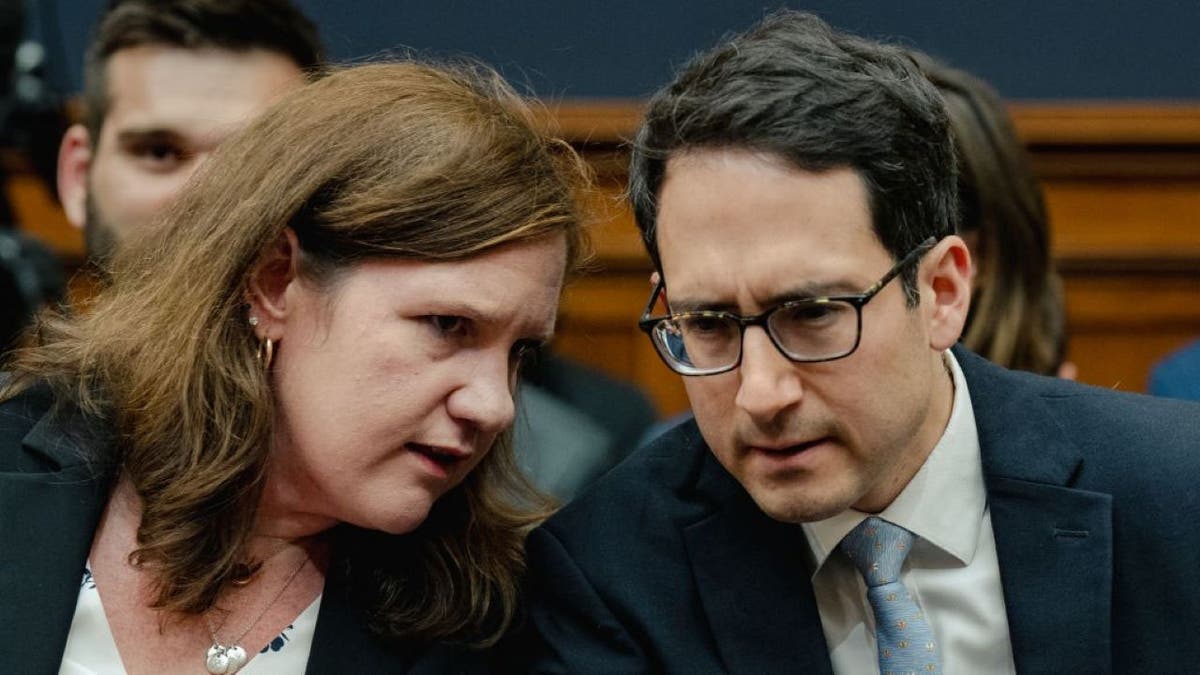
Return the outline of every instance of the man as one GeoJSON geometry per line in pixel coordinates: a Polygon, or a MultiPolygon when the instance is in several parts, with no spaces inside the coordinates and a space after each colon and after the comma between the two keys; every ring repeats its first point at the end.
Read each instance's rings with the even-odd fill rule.
{"type": "Polygon", "coordinates": [[[72,126],[64,135],[59,154],[59,192],[69,221],[85,230],[88,258],[103,267],[118,242],[144,228],[176,194],[217,146],[283,93],[301,84],[323,61],[323,51],[314,25],[286,0],[127,0],[115,3],[102,18],[85,60],[84,123],[72,126]]]}
{"type": "Polygon", "coordinates": [[[636,217],[661,279],[642,322],[668,366],[683,375],[696,420],[681,425],[626,461],[529,538],[531,671],[561,673],[1188,672],[1199,663],[1200,588],[1191,581],[1200,562],[1193,524],[1200,516],[1200,408],[1003,370],[955,345],[967,314],[971,265],[966,246],[955,233],[955,172],[947,121],[939,96],[902,51],[832,31],[813,16],[783,12],[698,58],[653,99],[634,146],[630,189],[636,217]]]}

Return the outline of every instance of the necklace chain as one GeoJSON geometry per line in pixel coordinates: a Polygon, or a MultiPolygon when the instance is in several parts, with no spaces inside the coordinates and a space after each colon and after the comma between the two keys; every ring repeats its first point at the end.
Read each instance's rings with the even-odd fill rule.
{"type": "MultiPolygon", "coordinates": [[[[228,613],[219,625],[214,627],[208,612],[203,615],[204,620],[212,639],[212,645],[209,650],[208,660],[212,658],[214,651],[222,655],[236,651],[244,660],[246,651],[240,646],[241,641],[249,634],[275,604],[309,562],[309,557],[306,555],[299,565],[291,574],[271,599],[264,606],[238,637],[234,639],[227,644],[223,644],[218,638],[217,631],[224,627],[229,618],[228,613]]],[[[223,668],[215,672],[234,672],[223,668]]],[[[214,672],[210,665],[209,672],[214,672]]],[[[235,667],[240,667],[240,663],[235,667]]]]}
{"type": "Polygon", "coordinates": [[[248,563],[242,562],[234,565],[235,574],[230,583],[235,586],[240,587],[248,585],[256,578],[258,574],[265,565],[288,548],[290,542],[282,541],[277,548],[268,555],[255,563],[248,563]]]}

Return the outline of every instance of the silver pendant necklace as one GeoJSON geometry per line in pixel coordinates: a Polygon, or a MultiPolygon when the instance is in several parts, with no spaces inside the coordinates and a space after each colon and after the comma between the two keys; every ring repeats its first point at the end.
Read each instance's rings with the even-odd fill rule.
{"type": "Polygon", "coordinates": [[[207,650],[205,663],[206,671],[212,675],[232,675],[242,668],[248,660],[248,655],[245,649],[239,644],[258,623],[278,600],[308,563],[310,559],[306,555],[299,566],[295,569],[275,595],[263,608],[254,619],[238,637],[225,644],[218,639],[217,631],[224,627],[225,619],[215,629],[208,614],[204,613],[204,620],[212,639],[212,644],[207,650]]]}

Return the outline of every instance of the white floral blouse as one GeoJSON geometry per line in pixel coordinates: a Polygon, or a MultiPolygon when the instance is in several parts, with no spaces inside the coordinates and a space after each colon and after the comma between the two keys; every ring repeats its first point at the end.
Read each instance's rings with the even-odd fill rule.
{"type": "MultiPolygon", "coordinates": [[[[109,626],[89,565],[83,571],[80,591],[60,670],[60,675],[127,675],[109,626]]],[[[305,672],[321,600],[319,595],[295,620],[238,671],[239,675],[301,675],[305,672]]],[[[205,648],[198,646],[196,652],[197,672],[204,673],[205,648]]]]}

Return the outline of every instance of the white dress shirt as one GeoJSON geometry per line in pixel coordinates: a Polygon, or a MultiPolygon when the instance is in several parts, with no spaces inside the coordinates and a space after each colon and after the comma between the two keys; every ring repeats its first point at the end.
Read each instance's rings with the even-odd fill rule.
{"type": "MultiPolygon", "coordinates": [[[[918,537],[899,577],[922,608],[936,636],[944,673],[982,675],[1015,673],[999,568],[983,476],[977,430],[969,393],[960,368],[950,351],[943,355],[954,381],[953,409],[945,432],[919,471],[894,501],[877,516],[912,531],[918,537]]],[[[843,537],[869,515],[849,510],[828,519],[802,525],[814,559],[813,586],[833,669],[838,675],[859,675],[878,672],[874,619],[862,577],[837,546],[843,537]]]]}

